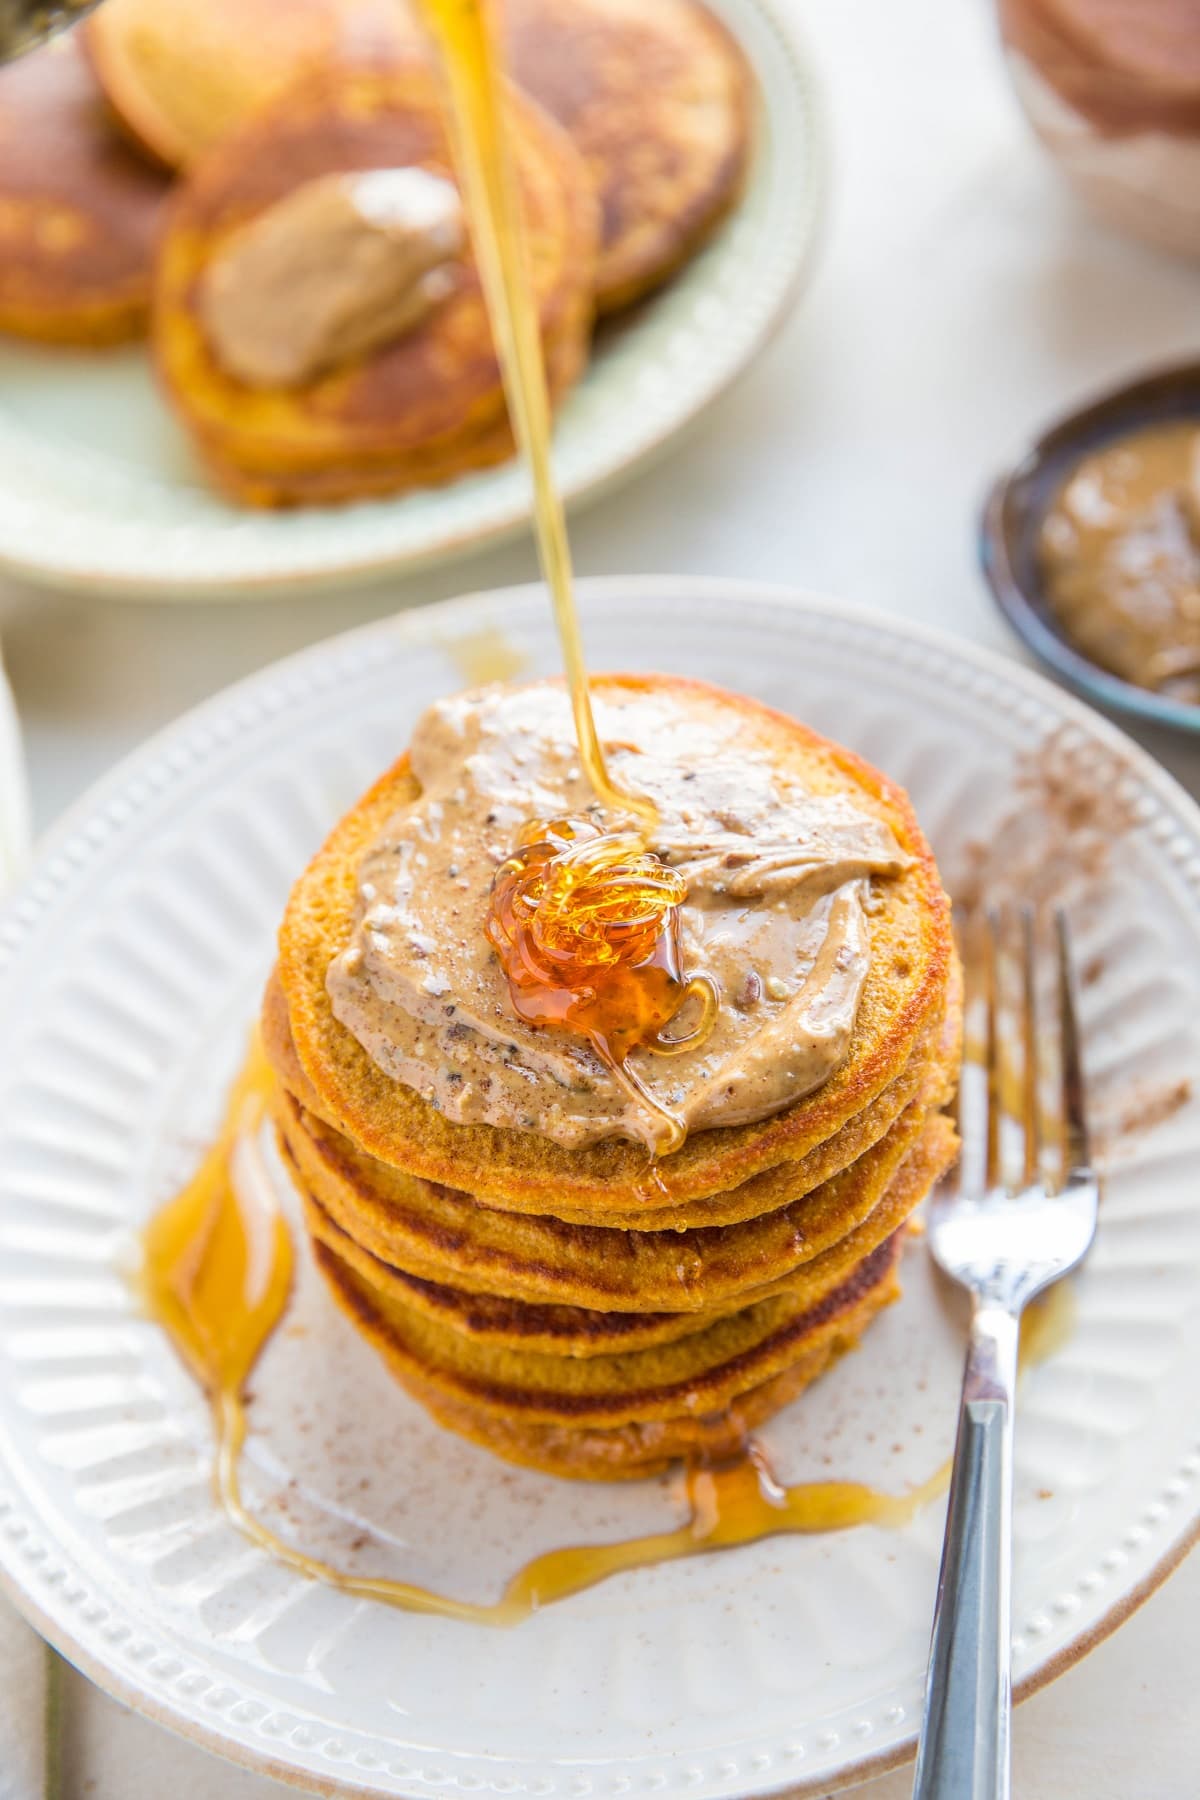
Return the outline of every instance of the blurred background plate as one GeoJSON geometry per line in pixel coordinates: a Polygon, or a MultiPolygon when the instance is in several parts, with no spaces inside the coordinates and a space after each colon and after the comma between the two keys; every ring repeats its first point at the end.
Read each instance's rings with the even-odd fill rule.
{"type": "MultiPolygon", "coordinates": [[[[515,531],[529,515],[528,479],[516,463],[388,501],[272,515],[234,508],[211,491],[177,423],[159,398],[143,346],[103,354],[66,352],[13,343],[0,347],[0,567],[55,586],[156,599],[221,597],[322,585],[427,563],[515,531]]],[[[820,110],[815,78],[804,52],[768,0],[710,0],[745,47],[761,90],[758,140],[746,196],[714,241],[663,292],[600,335],[588,372],[561,412],[556,443],[557,470],[569,501],[597,495],[659,451],[740,373],[780,320],[810,262],[824,181],[820,110]]]]}

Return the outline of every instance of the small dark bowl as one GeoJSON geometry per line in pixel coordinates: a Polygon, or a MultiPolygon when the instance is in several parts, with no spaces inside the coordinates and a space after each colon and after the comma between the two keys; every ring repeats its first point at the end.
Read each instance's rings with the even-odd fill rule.
{"type": "Polygon", "coordinates": [[[1096,703],[1195,734],[1200,732],[1200,706],[1174,700],[1137,686],[1095,664],[1064,635],[1043,591],[1038,565],[1037,546],[1042,521],[1063,480],[1087,453],[1151,423],[1194,420],[1200,429],[1200,362],[1175,365],[1109,392],[1048,428],[1010,473],[1001,477],[990,491],[981,520],[980,554],[983,571],[1001,612],[1025,643],[1068,684],[1096,703]]]}

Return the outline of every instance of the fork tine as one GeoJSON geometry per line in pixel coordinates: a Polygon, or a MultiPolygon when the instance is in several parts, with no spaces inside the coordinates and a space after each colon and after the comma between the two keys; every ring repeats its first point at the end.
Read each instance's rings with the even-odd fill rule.
{"type": "Polygon", "coordinates": [[[1022,916],[1011,910],[989,914],[992,951],[992,1161],[990,1179],[992,1187],[1014,1194],[1028,1185],[1032,1136],[1029,1117],[1030,1026],[1028,1020],[1022,916]]]}
{"type": "Polygon", "coordinates": [[[987,1188],[989,1155],[989,1034],[991,1009],[984,942],[985,922],[980,912],[970,912],[963,925],[961,942],[964,970],[964,1028],[962,1058],[957,1100],[957,1120],[960,1139],[959,1186],[963,1194],[980,1199],[987,1188]]]}
{"type": "Polygon", "coordinates": [[[1024,1142],[1024,1181],[1027,1186],[1040,1176],[1043,1145],[1039,1075],[1038,1011],[1036,988],[1036,933],[1034,908],[1028,903],[1022,906],[1020,913],[1021,971],[1022,1103],[1024,1142]]]}
{"type": "Polygon", "coordinates": [[[1000,916],[995,908],[987,908],[982,926],[983,980],[986,1008],[985,1045],[988,1095],[986,1189],[1002,1186],[1004,1181],[1002,1124],[1004,1111],[1005,1073],[1003,1063],[1003,1045],[999,1017],[1001,1004],[999,943],[1001,926],[1000,916]]]}
{"type": "Polygon", "coordinates": [[[1060,1021],[1061,1059],[1061,1096],[1063,1129],[1064,1181],[1075,1172],[1090,1170],[1090,1148],[1069,929],[1065,911],[1059,907],[1055,913],[1058,972],[1058,1002],[1060,1021]]]}

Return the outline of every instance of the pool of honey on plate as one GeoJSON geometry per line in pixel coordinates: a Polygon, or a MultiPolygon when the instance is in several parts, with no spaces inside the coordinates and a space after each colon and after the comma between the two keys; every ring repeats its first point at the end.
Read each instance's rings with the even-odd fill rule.
{"type": "MultiPolygon", "coordinates": [[[[858,1482],[828,1480],[781,1486],[752,1440],[738,1459],[714,1467],[698,1462],[684,1470],[689,1517],[675,1529],[599,1546],[571,1545],[538,1556],[516,1571],[495,1603],[464,1602],[413,1584],[344,1572],[279,1537],[248,1510],[241,1495],[238,1468],[247,1430],[244,1395],[257,1359],[286,1311],[295,1267],[292,1234],[270,1177],[255,1152],[273,1078],[257,1040],[232,1090],[223,1126],[195,1175],[179,1195],[155,1214],[143,1235],[140,1287],[145,1309],[159,1323],[210,1399],[216,1444],[215,1482],[218,1499],[237,1529],[284,1566],[350,1594],[407,1610],[491,1626],[514,1625],[541,1607],[582,1591],[620,1572],[786,1534],[832,1532],[871,1523],[899,1529],[946,1489],[949,1463],[907,1493],[892,1494],[858,1482]]],[[[1027,1313],[1022,1335],[1022,1361],[1027,1365],[1053,1354],[1069,1336],[1073,1314],[1070,1287],[1062,1283],[1027,1313]]]]}
{"type": "Polygon", "coordinates": [[[239,1530],[286,1567],[353,1595],[404,1609],[494,1626],[515,1624],[540,1607],[588,1588],[616,1573],[788,1532],[826,1532],[868,1523],[901,1526],[945,1487],[948,1471],[941,1468],[921,1487],[897,1496],[853,1482],[825,1481],[781,1487],[753,1444],[738,1460],[714,1468],[698,1463],[685,1471],[689,1516],[677,1529],[598,1546],[568,1546],[545,1553],[518,1569],[494,1604],[463,1602],[408,1583],[344,1572],[279,1537],[248,1510],[241,1495],[237,1467],[248,1429],[243,1396],[259,1356],[286,1311],[294,1270],[293,1238],[274,1187],[255,1154],[273,1078],[257,1041],[232,1090],[224,1124],[195,1175],[179,1195],[154,1215],[143,1236],[140,1287],[145,1309],[161,1326],[210,1399],[216,1442],[216,1491],[221,1504],[239,1530]]]}

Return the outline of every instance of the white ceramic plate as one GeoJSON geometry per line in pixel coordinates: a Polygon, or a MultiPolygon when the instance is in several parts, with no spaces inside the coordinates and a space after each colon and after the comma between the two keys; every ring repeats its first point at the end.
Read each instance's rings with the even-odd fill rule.
{"type": "Polygon", "coordinates": [[[29,802],[20,732],[14,704],[3,665],[0,659],[0,895],[15,880],[27,862],[29,841],[29,802]]]}
{"type": "MultiPolygon", "coordinates": [[[[543,595],[530,589],[437,607],[333,641],[251,679],[190,716],[105,781],[55,834],[0,929],[0,1564],[19,1602],[53,1642],[124,1699],[235,1758],[316,1787],[374,1794],[469,1792],[583,1797],[662,1791],[714,1800],[794,1788],[819,1793],[906,1753],[916,1724],[942,1521],[934,1506],[907,1529],[774,1541],[618,1578],[502,1634],[364,1605],[281,1572],[230,1531],[211,1502],[206,1407],[158,1332],[139,1317],[122,1273],[131,1230],[183,1180],[215,1123],[272,955],[273,933],[289,882],[336,816],[403,746],[419,709],[454,686],[480,631],[499,630],[535,671],[558,659],[543,595]]],[[[952,880],[970,840],[997,843],[1010,870],[1025,852],[996,829],[1012,798],[1017,753],[1052,736],[1059,792],[1084,782],[1105,830],[1129,821],[1106,862],[1082,825],[1048,836],[1070,866],[1097,1114],[1166,1110],[1170,1087],[1200,1067],[1200,814],[1168,777],[1114,730],[1034,675],[904,625],[796,595],[684,579],[588,584],[585,628],[595,667],[664,667],[713,678],[796,712],[852,744],[909,786],[952,880]]],[[[1117,1622],[1181,1555],[1196,1514],[1195,1370],[1200,1359],[1200,1108],[1188,1103],[1154,1131],[1114,1141],[1100,1237],[1077,1291],[1077,1323],[1066,1348],[1028,1378],[1018,1432],[1016,1667],[1025,1690],[1056,1673],[1117,1622]]],[[[248,1484],[261,1510],[331,1556],[483,1598],[539,1549],[666,1527],[680,1505],[672,1483],[591,1487],[510,1470],[430,1424],[343,1324],[306,1268],[291,1314],[256,1375],[248,1484]]],[[[915,1245],[905,1258],[905,1297],[834,1372],[768,1428],[772,1458],[788,1479],[841,1474],[899,1491],[931,1474],[951,1448],[961,1328],[915,1245]]]]}
{"type": "MultiPolygon", "coordinates": [[[[274,514],[232,507],[212,491],[177,422],[159,396],[142,347],[102,355],[46,350],[0,342],[0,566],[51,584],[155,599],[221,597],[331,583],[417,565],[512,532],[529,516],[528,482],[516,463],[388,501],[274,514]]],[[[769,0],[709,0],[737,34],[752,61],[762,96],[759,136],[747,194],[716,240],[660,295],[602,334],[587,375],[561,411],[556,434],[556,467],[568,501],[597,495],[657,452],[739,374],[782,317],[811,258],[823,181],[823,144],[815,78],[805,55],[769,0]]]]}

